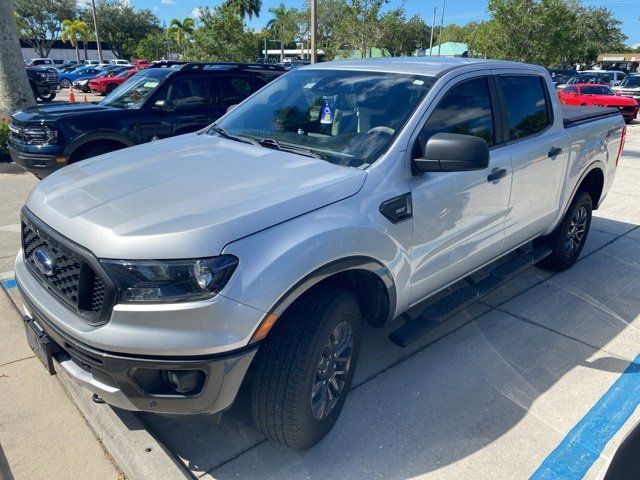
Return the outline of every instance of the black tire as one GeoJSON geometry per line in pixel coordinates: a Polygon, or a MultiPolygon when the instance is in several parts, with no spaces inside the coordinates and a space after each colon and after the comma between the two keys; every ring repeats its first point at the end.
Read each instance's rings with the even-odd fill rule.
{"type": "Polygon", "coordinates": [[[104,144],[97,143],[82,149],[78,152],[73,154],[69,163],[71,164],[83,160],[116,150],[124,147],[118,147],[113,144],[108,143],[104,144]]]}
{"type": "Polygon", "coordinates": [[[63,88],[69,88],[71,85],[70,81],[68,79],[64,78],[61,80],[60,81],[60,87],[63,88]]]}
{"type": "Polygon", "coordinates": [[[57,92],[54,90],[53,90],[47,95],[39,95],[39,97],[42,101],[47,102],[49,102],[55,99],[57,92]]]}
{"type": "Polygon", "coordinates": [[[557,271],[561,271],[569,268],[576,263],[585,244],[587,239],[591,223],[592,215],[592,197],[586,192],[578,192],[562,220],[553,232],[547,237],[541,240],[549,245],[552,249],[552,254],[540,262],[540,266],[557,271]]]}
{"type": "Polygon", "coordinates": [[[256,368],[251,397],[252,414],[257,427],[267,437],[291,448],[303,450],[311,447],[320,441],[331,429],[338,418],[351,385],[358,360],[362,319],[358,302],[354,295],[342,287],[327,284],[318,287],[301,298],[285,312],[258,351],[255,361],[256,368]],[[351,344],[346,340],[338,342],[342,361],[331,355],[331,338],[342,338],[342,334],[351,331],[351,344]],[[336,401],[331,398],[330,392],[337,392],[336,401]],[[321,402],[323,391],[328,402],[321,402]],[[346,374],[335,373],[344,369],[346,374]]]}
{"type": "Polygon", "coordinates": [[[116,84],[108,84],[106,87],[105,91],[106,95],[110,94],[117,86],[116,84]]]}

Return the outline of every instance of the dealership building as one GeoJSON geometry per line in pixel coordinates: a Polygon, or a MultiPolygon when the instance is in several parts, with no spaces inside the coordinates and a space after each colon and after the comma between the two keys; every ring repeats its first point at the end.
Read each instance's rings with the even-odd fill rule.
{"type": "MultiPolygon", "coordinates": [[[[59,40],[55,40],[49,53],[48,58],[60,61],[76,61],[76,53],[75,48],[69,43],[59,40]]],[[[39,58],[40,56],[36,50],[25,39],[20,39],[20,45],[24,61],[34,58],[39,58]]],[[[86,44],[86,59],[91,60],[98,60],[97,42],[89,40],[86,44]]],[[[101,42],[102,53],[104,62],[116,58],[111,49],[110,45],[106,42],[101,42]]],[[[85,47],[83,42],[79,40],[78,45],[81,60],[85,60],[85,47]]]]}
{"type": "Polygon", "coordinates": [[[605,70],[623,70],[631,72],[637,72],[640,61],[640,53],[604,53],[598,55],[597,62],[597,68],[605,70]]]}

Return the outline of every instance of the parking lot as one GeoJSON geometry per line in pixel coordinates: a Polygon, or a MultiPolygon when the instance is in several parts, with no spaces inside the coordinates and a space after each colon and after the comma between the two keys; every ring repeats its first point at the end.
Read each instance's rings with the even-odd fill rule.
{"type": "MultiPolygon", "coordinates": [[[[134,417],[164,447],[146,462],[163,479],[162,466],[174,459],[188,474],[202,478],[476,478],[553,478],[562,470],[565,478],[596,478],[624,436],[640,417],[640,368],[636,358],[640,352],[640,261],[640,124],[631,125],[614,186],[594,219],[588,242],[577,266],[558,275],[534,267],[451,319],[405,350],[388,342],[387,332],[368,328],[354,385],[341,417],[333,431],[317,447],[305,452],[294,452],[264,439],[251,424],[246,392],[242,392],[233,409],[219,423],[214,416],[180,417],[146,414],[134,417]],[[566,477],[566,465],[573,465],[572,477],[566,477]]],[[[0,403],[4,409],[0,437],[9,465],[16,466],[16,457],[35,438],[43,438],[46,419],[30,428],[30,435],[10,435],[20,429],[20,420],[10,416],[11,405],[22,398],[16,386],[36,384],[60,390],[57,377],[48,377],[25,345],[18,309],[2,308],[0,331],[15,345],[0,358],[0,382],[12,381],[12,388],[0,388],[0,403]]],[[[8,295],[20,303],[12,278],[12,260],[19,248],[19,210],[36,179],[10,164],[0,164],[0,277],[8,295]]],[[[52,417],[70,408],[71,401],[52,393],[42,394],[31,394],[27,408],[51,412],[52,417]]],[[[87,457],[99,460],[85,466],[86,478],[103,478],[117,474],[114,465],[88,442],[84,442],[87,457]]],[[[27,478],[38,466],[23,458],[14,477],[27,478]]],[[[137,428],[121,419],[132,434],[120,438],[120,452],[126,452],[137,428]]],[[[88,403],[84,411],[85,417],[112,407],[88,403]]],[[[96,435],[103,440],[106,434],[92,423],[96,435]]],[[[126,459],[112,451],[116,465],[126,459]]],[[[86,437],[88,430],[80,424],[76,427],[86,437]]]]}

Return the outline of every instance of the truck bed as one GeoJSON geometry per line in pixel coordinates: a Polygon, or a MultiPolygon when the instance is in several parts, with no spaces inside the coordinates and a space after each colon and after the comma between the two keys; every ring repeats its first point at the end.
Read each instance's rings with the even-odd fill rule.
{"type": "Polygon", "coordinates": [[[573,126],[585,123],[591,121],[611,116],[620,115],[620,111],[616,108],[589,106],[583,106],[561,105],[563,120],[565,128],[569,128],[573,126]]]}

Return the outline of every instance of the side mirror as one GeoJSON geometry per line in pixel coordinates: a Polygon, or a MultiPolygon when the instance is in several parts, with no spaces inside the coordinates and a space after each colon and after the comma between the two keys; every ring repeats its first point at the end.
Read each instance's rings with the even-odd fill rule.
{"type": "Polygon", "coordinates": [[[164,100],[158,100],[154,103],[153,108],[159,110],[163,112],[172,112],[173,110],[173,106],[171,103],[164,100]]]}
{"type": "Polygon", "coordinates": [[[438,133],[431,136],[424,147],[424,156],[413,160],[416,169],[421,172],[431,172],[440,171],[447,172],[458,171],[481,170],[488,167],[490,154],[487,142],[478,136],[448,133],[438,133]]]}
{"type": "Polygon", "coordinates": [[[231,105],[227,108],[226,113],[228,113],[234,109],[238,106],[238,104],[235,104],[231,105]]]}

